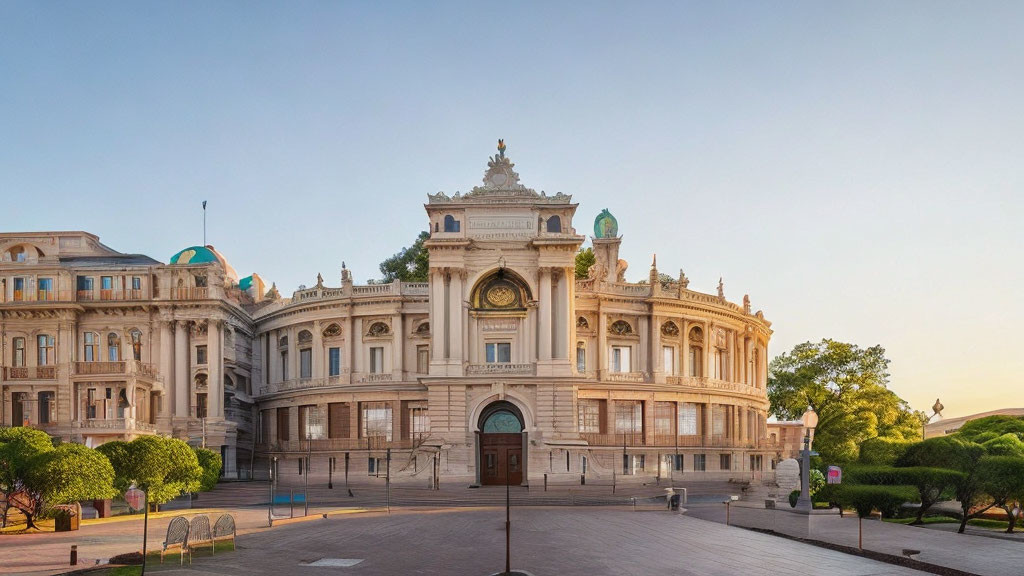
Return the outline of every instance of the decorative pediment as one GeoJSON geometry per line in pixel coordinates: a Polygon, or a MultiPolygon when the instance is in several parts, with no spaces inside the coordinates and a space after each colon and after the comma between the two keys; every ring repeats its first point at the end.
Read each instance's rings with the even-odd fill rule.
{"type": "Polygon", "coordinates": [[[521,184],[518,173],[514,169],[515,165],[504,155],[505,147],[503,141],[499,140],[498,154],[489,158],[486,171],[482,180],[484,185],[475,187],[465,195],[457,191],[452,197],[442,192],[435,194],[428,194],[428,204],[450,203],[464,201],[478,201],[493,198],[497,202],[507,202],[510,198],[514,200],[531,200],[545,203],[564,204],[571,202],[571,196],[559,192],[553,196],[548,196],[544,191],[538,192],[521,184]]]}

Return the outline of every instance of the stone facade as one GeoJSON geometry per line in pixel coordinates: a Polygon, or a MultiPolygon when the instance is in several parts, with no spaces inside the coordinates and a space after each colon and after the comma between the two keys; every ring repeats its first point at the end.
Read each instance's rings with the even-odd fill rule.
{"type": "Polygon", "coordinates": [[[586,278],[575,278],[575,254],[586,239],[573,228],[577,206],[569,195],[539,193],[522,185],[502,146],[489,162],[482,184],[465,193],[428,195],[430,281],[354,286],[350,271],[342,267],[340,286],[327,287],[322,279],[284,299],[241,288],[226,260],[187,253],[192,260],[164,265],[143,257],[116,254],[85,233],[0,234],[0,282],[5,282],[2,313],[4,425],[18,417],[72,440],[94,442],[156,432],[201,439],[203,422],[207,446],[223,445],[230,475],[251,470],[265,478],[268,458],[347,461],[352,475],[378,474],[384,454],[391,453],[391,476],[398,481],[432,481],[434,475],[474,483],[516,482],[600,480],[684,476],[699,478],[752,478],[769,469],[776,451],[767,434],[767,345],[772,332],[762,313],[727,301],[721,283],[717,296],[691,291],[684,273],[667,282],[653,263],[646,283],[625,282],[626,262],[619,259],[618,225],[607,211],[600,214],[592,241],[597,260],[586,278]],[[140,292],[83,298],[74,278],[87,273],[98,277],[141,278],[140,292]],[[99,417],[82,404],[88,389],[137,394],[99,417]],[[118,335],[126,352],[134,330],[141,333],[141,353],[107,363],[106,334],[118,335]],[[56,355],[43,371],[37,368],[36,336],[44,331],[57,336],[56,355]],[[103,362],[83,361],[85,332],[101,334],[103,362]],[[42,423],[33,401],[42,391],[56,394],[50,422],[42,423]],[[73,239],[97,260],[96,267],[62,251],[65,238],[73,239]],[[39,299],[38,277],[53,276],[55,298],[39,299]],[[25,338],[27,359],[18,365],[12,351],[13,337],[25,338]],[[200,392],[208,394],[205,418],[195,416],[200,392]],[[17,299],[11,283],[19,276],[28,279],[17,299]],[[197,362],[197,346],[204,344],[207,364],[197,362]]]}

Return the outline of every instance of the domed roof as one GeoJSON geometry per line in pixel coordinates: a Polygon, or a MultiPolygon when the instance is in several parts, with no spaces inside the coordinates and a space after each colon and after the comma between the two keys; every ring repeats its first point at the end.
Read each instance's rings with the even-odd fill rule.
{"type": "Polygon", "coordinates": [[[216,262],[221,264],[225,271],[227,279],[237,284],[238,278],[237,273],[224,257],[211,245],[205,246],[192,246],[184,249],[173,255],[168,262],[172,265],[180,264],[185,265],[203,264],[216,262]]]}

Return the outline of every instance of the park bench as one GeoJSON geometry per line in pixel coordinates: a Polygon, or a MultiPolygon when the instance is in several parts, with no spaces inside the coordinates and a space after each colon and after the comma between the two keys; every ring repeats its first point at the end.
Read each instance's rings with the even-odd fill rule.
{"type": "Polygon", "coordinates": [[[230,514],[224,514],[219,517],[214,526],[212,538],[213,546],[213,553],[215,553],[215,546],[217,541],[230,540],[234,545],[235,531],[235,522],[233,518],[230,514]]]}
{"type": "Polygon", "coordinates": [[[190,523],[186,548],[189,553],[191,564],[192,549],[198,544],[210,543],[212,546],[213,540],[209,519],[206,515],[198,515],[193,517],[190,523]]]}
{"type": "Polygon", "coordinates": [[[167,552],[172,551],[177,548],[179,552],[179,562],[183,565],[183,555],[186,548],[189,532],[189,522],[182,516],[177,516],[171,520],[168,526],[165,540],[162,545],[161,556],[161,563],[163,563],[164,556],[167,552]]]}

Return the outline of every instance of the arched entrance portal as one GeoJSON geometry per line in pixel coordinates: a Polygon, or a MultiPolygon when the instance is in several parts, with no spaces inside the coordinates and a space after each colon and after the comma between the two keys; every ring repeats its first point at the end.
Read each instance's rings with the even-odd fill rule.
{"type": "Polygon", "coordinates": [[[478,471],[480,483],[484,485],[502,485],[506,484],[519,485],[523,483],[526,451],[526,439],[522,414],[514,404],[505,401],[491,403],[481,414],[478,424],[478,471]]]}

